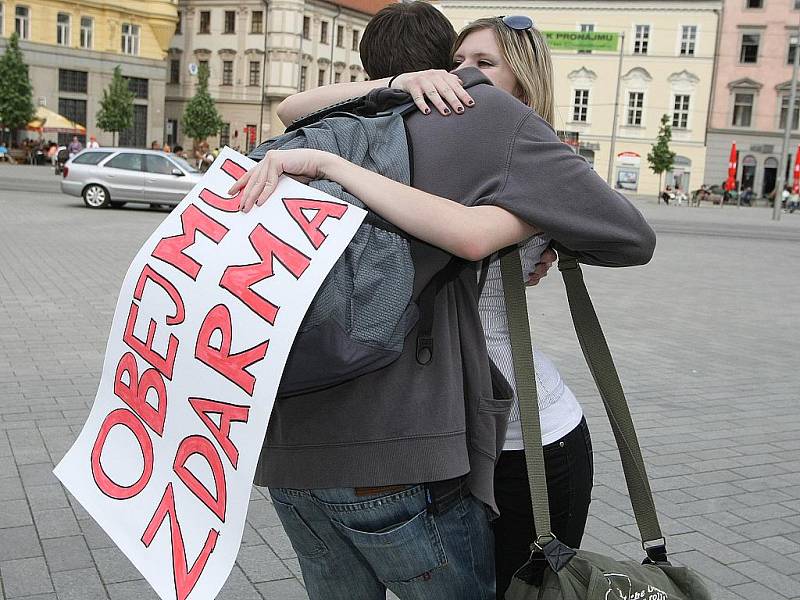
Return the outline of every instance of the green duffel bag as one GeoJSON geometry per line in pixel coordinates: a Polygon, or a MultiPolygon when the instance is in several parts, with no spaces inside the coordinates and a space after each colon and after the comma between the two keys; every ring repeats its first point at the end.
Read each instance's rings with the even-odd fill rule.
{"type": "Polygon", "coordinates": [[[634,561],[618,561],[603,555],[583,550],[575,551],[554,540],[573,555],[568,561],[564,561],[557,572],[549,564],[542,574],[532,562],[517,573],[505,595],[505,600],[712,600],[698,576],[687,567],[673,566],[668,563],[652,564],[640,564],[634,561]]]}
{"type": "Polygon", "coordinates": [[[579,342],[604,404],[618,446],[630,498],[646,557],[643,563],[616,560],[598,553],[573,549],[560,542],[551,532],[549,509],[529,323],[518,250],[514,247],[506,250],[501,258],[501,266],[519,403],[527,469],[536,531],[547,532],[537,536],[531,546],[531,559],[516,572],[504,600],[712,600],[699,576],[686,567],[670,565],[667,554],[635,429],[618,375],[576,259],[561,253],[559,267],[565,282],[571,314],[579,342]]]}

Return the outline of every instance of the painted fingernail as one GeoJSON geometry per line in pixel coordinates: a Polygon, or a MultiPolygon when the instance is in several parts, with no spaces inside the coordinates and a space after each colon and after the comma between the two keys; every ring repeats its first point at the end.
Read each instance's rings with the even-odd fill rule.
{"type": "Polygon", "coordinates": [[[469,100],[468,102],[467,100],[467,105],[469,106],[473,106],[474,104],[474,100],[469,100]]]}
{"type": "Polygon", "coordinates": [[[462,107],[458,107],[454,110],[456,110],[456,112],[460,114],[464,112],[464,108],[462,107]]]}
{"type": "Polygon", "coordinates": [[[426,115],[431,113],[430,109],[426,109],[423,111],[426,115]]]}
{"type": "Polygon", "coordinates": [[[450,109],[446,108],[445,108],[443,112],[444,115],[449,115],[451,113],[450,109]]]}

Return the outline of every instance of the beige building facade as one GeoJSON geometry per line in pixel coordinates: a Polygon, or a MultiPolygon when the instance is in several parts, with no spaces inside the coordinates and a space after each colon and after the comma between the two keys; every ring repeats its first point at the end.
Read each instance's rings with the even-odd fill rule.
{"type": "Polygon", "coordinates": [[[697,189],[705,180],[706,149],[705,140],[712,85],[716,41],[721,5],[720,0],[558,0],[503,2],[480,0],[442,0],[434,2],[458,29],[479,17],[513,14],[530,15],[539,31],[591,31],[624,34],[616,142],[612,157],[611,139],[620,52],[557,50],[552,51],[555,73],[556,129],[578,140],[578,149],[605,179],[611,162],[611,184],[624,191],[650,195],[658,193],[659,177],[650,170],[646,157],[656,140],[662,115],[667,114],[673,127],[672,150],[676,152],[675,166],[661,182],[686,190],[697,189]]]}
{"type": "Polygon", "coordinates": [[[361,34],[371,15],[389,2],[370,0],[346,0],[338,2],[325,2],[313,0],[249,0],[234,1],[214,0],[181,0],[179,7],[180,20],[168,52],[168,76],[164,138],[167,143],[191,147],[193,142],[182,133],[181,116],[195,89],[197,68],[204,61],[210,71],[209,89],[224,123],[219,135],[208,140],[211,147],[228,145],[246,153],[261,140],[280,134],[284,128],[276,114],[278,103],[295,92],[331,83],[363,80],[365,76],[359,59],[358,46],[361,34]]]}
{"type": "MultiPolygon", "coordinates": [[[[6,40],[14,31],[19,35],[20,44],[32,83],[34,104],[47,107],[86,127],[88,135],[95,135],[101,145],[112,145],[112,134],[97,129],[96,118],[103,92],[110,82],[115,66],[119,65],[134,94],[134,122],[131,128],[120,133],[119,145],[144,146],[153,140],[160,140],[163,134],[164,105],[166,78],[164,60],[177,18],[177,0],[128,0],[124,5],[108,0],[75,0],[68,2],[56,2],[52,0],[0,0],[0,52],[4,51],[6,40]]],[[[71,136],[61,133],[50,137],[63,143],[71,136]]]]}

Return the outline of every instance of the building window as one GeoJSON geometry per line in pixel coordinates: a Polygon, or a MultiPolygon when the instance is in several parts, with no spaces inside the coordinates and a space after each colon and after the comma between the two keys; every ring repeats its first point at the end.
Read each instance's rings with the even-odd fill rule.
{"type": "MultiPolygon", "coordinates": [[[[781,104],[779,128],[785,130],[787,123],[787,116],[789,104],[789,96],[784,94],[781,98],[781,104]]],[[[800,99],[796,98],[793,112],[792,125],[792,130],[798,129],[798,122],[800,118],[800,99]]]]}
{"type": "Polygon", "coordinates": [[[93,46],[93,19],[90,17],[81,17],[80,26],[80,47],[84,49],[91,49],[93,46]]]}
{"type": "Polygon", "coordinates": [[[589,89],[577,89],[574,91],[573,114],[573,121],[582,122],[588,122],[589,89]]]}
{"type": "Polygon", "coordinates": [[[223,122],[220,130],[219,137],[219,147],[230,146],[230,122],[223,122]]]}
{"type": "Polygon", "coordinates": [[[350,75],[350,82],[356,82],[357,80],[357,76],[355,75],[350,75]]]}
{"type": "Polygon", "coordinates": [[[760,39],[760,34],[751,33],[749,34],[743,34],[742,37],[740,53],[740,63],[756,63],[758,58],[758,54],[760,39]]]}
{"type": "MultiPolygon", "coordinates": [[[[580,27],[580,31],[583,32],[594,32],[594,24],[581,24],[580,27]]],[[[581,53],[589,54],[593,51],[589,50],[579,50],[576,52],[581,53]]]]}
{"type": "Polygon", "coordinates": [[[119,146],[136,147],[144,148],[147,143],[147,105],[139,104],[134,104],[133,109],[133,122],[130,128],[120,131],[118,139],[119,146]]]}
{"type": "Polygon", "coordinates": [[[798,42],[798,35],[793,35],[789,37],[789,42],[787,56],[787,64],[792,65],[794,61],[794,55],[797,50],[798,42]]]}
{"type": "Polygon", "coordinates": [[[57,13],[57,22],[56,41],[58,45],[66,46],[70,46],[70,21],[71,23],[70,15],[66,13],[57,13]]]}
{"type": "Polygon", "coordinates": [[[249,86],[258,86],[260,82],[261,61],[249,61],[249,86]]]}
{"type": "Polygon", "coordinates": [[[85,126],[87,122],[86,115],[87,113],[86,108],[87,104],[86,100],[66,98],[59,98],[58,107],[59,114],[75,122],[85,126]]]}
{"type": "Polygon", "coordinates": [[[324,21],[321,21],[320,26],[320,43],[327,44],[328,42],[328,22],[324,21]]]}
{"type": "Polygon", "coordinates": [[[251,34],[263,34],[263,11],[253,11],[251,15],[251,34]]]}
{"type": "Polygon", "coordinates": [[[754,95],[751,93],[735,93],[734,98],[733,120],[731,125],[742,127],[750,127],[754,101],[754,95]]]}
{"type": "Polygon", "coordinates": [[[311,21],[310,17],[304,15],[303,20],[303,26],[302,35],[304,39],[308,40],[312,39],[310,37],[311,21]]]}
{"type": "Polygon", "coordinates": [[[324,86],[325,84],[325,78],[326,70],[324,69],[319,69],[318,72],[318,81],[317,85],[320,86],[324,86]]]}
{"type": "Polygon", "coordinates": [[[340,83],[341,79],[341,73],[337,72],[335,72],[334,75],[334,83],[340,83]]]}
{"type": "Polygon", "coordinates": [[[222,64],[223,65],[222,76],[222,85],[229,86],[233,84],[233,61],[229,60],[224,60],[222,64]]]}
{"type": "Polygon", "coordinates": [[[123,23],[122,26],[121,45],[122,53],[132,55],[139,55],[140,27],[141,26],[128,23],[123,23]]]}
{"type": "Polygon", "coordinates": [[[794,0],[794,9],[798,10],[799,8],[800,10],[800,0],[794,0]]]}
{"type": "Polygon", "coordinates": [[[207,60],[199,60],[198,63],[198,71],[200,68],[204,68],[209,74],[210,76],[210,70],[209,61],[207,60]]]}
{"type": "Polygon", "coordinates": [[[149,82],[146,78],[124,77],[127,81],[129,90],[136,99],[142,99],[146,100],[148,98],[149,86],[149,82]]]}
{"type": "Polygon", "coordinates": [[[747,8],[752,9],[758,9],[763,8],[763,0],[747,0],[746,3],[747,8]]]}
{"type": "Polygon", "coordinates": [[[206,34],[210,33],[210,18],[211,14],[210,11],[200,11],[199,26],[199,34],[206,34]]]}
{"type": "Polygon", "coordinates": [[[633,54],[647,54],[648,50],[650,27],[649,25],[636,25],[635,29],[634,45],[633,54]]]}
{"type": "Polygon", "coordinates": [[[4,6],[2,2],[0,2],[0,35],[4,35],[4,18],[5,14],[4,11],[4,6]]]}
{"type": "Polygon", "coordinates": [[[357,51],[359,50],[360,38],[360,31],[356,29],[354,29],[352,33],[352,49],[353,51],[357,51]]]}
{"type": "Polygon", "coordinates": [[[88,89],[87,82],[87,72],[81,71],[63,69],[59,69],[59,91],[63,92],[80,93],[86,94],[88,89]]]}
{"type": "Polygon", "coordinates": [[[182,30],[183,12],[179,10],[177,13],[177,17],[178,17],[175,30],[175,35],[179,35],[182,34],[182,30]]]}
{"type": "Polygon", "coordinates": [[[695,50],[697,34],[697,26],[682,26],[680,53],[681,56],[695,56],[695,50]]]}
{"type": "Polygon", "coordinates": [[[224,16],[224,34],[231,34],[235,33],[235,29],[236,11],[225,11],[224,16]]]}
{"type": "Polygon", "coordinates": [[[344,47],[344,25],[338,25],[337,27],[336,42],[336,46],[342,48],[344,47]]]}
{"type": "Polygon", "coordinates": [[[301,66],[300,71],[298,91],[305,91],[307,86],[307,74],[308,68],[305,66],[301,66]]]}
{"type": "Polygon", "coordinates": [[[672,124],[673,128],[682,129],[688,128],[688,124],[690,100],[690,95],[675,95],[674,100],[674,107],[672,124]]]}
{"type": "Polygon", "coordinates": [[[180,59],[170,59],[170,71],[169,84],[180,84],[180,59]]]}
{"type": "Polygon", "coordinates": [[[642,126],[642,119],[644,99],[644,92],[629,92],[628,97],[628,102],[627,119],[626,124],[629,126],[642,126]]]}
{"type": "Polygon", "coordinates": [[[15,31],[20,39],[29,39],[30,35],[30,8],[23,6],[15,6],[15,31]]]}

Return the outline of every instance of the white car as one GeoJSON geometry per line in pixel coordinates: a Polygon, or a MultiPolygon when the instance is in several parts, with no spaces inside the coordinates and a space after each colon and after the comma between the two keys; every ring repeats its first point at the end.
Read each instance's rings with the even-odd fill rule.
{"type": "Polygon", "coordinates": [[[153,206],[168,205],[176,206],[201,178],[201,173],[181,157],[161,151],[130,148],[103,148],[85,149],[65,163],[60,191],[69,195],[82,197],[88,208],[120,207],[129,202],[145,203],[153,206]]]}

